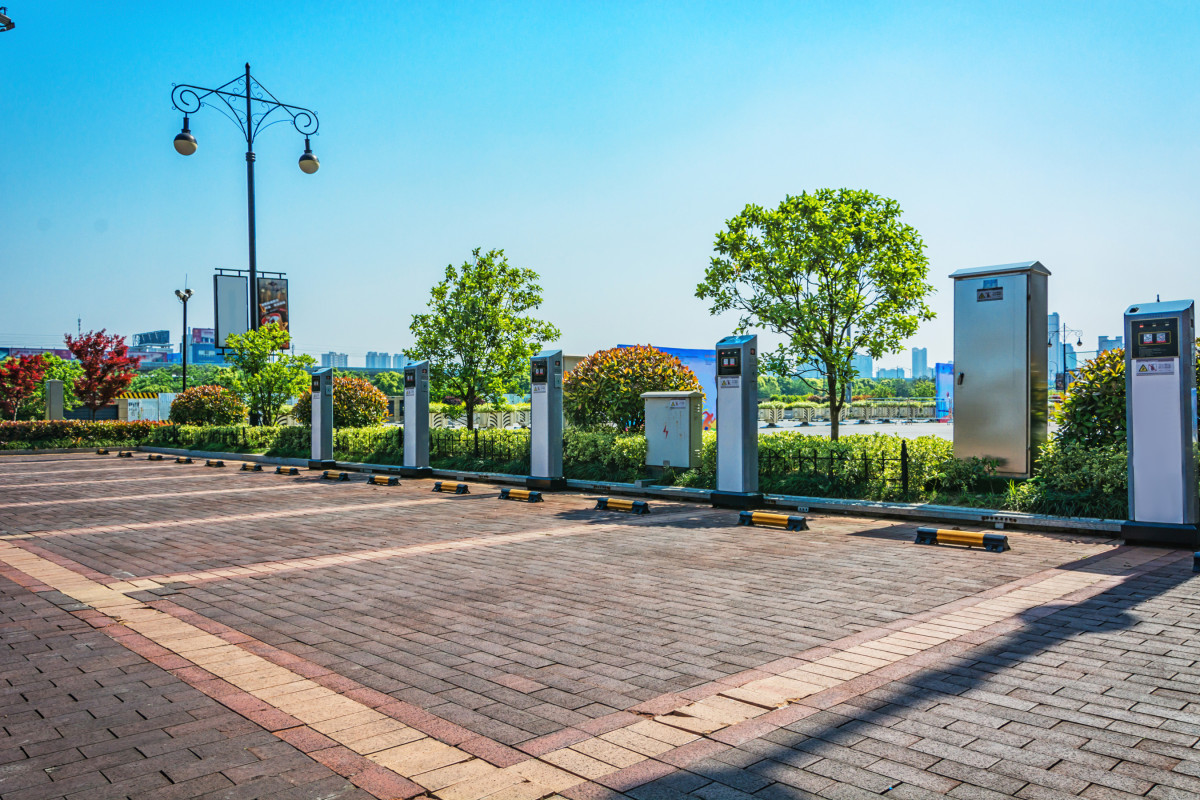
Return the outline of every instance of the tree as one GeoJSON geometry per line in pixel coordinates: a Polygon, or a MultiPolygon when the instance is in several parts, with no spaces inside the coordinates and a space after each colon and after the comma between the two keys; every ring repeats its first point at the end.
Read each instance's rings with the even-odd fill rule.
{"type": "Polygon", "coordinates": [[[98,410],[109,403],[129,386],[136,374],[140,361],[139,357],[128,355],[128,348],[123,337],[115,335],[108,336],[105,329],[73,337],[67,333],[65,337],[66,346],[80,363],[83,373],[74,383],[75,392],[82,404],[89,409],[94,420],[98,410]]]}
{"type": "Polygon", "coordinates": [[[647,346],[621,347],[596,352],[583,360],[567,375],[564,384],[564,412],[573,423],[580,426],[610,424],[623,431],[643,429],[645,425],[645,402],[641,397],[642,393],[652,391],[702,391],[701,385],[693,372],[676,357],[647,346]]]}
{"type": "Polygon", "coordinates": [[[403,374],[399,372],[390,371],[377,373],[371,377],[371,383],[386,396],[398,396],[403,394],[403,374]]]}
{"type": "Polygon", "coordinates": [[[0,366],[0,409],[6,418],[10,417],[15,423],[18,410],[25,401],[36,393],[45,373],[46,365],[44,358],[40,355],[24,355],[7,358],[0,366]]]}
{"type": "Polygon", "coordinates": [[[416,339],[413,347],[404,353],[411,359],[428,360],[435,396],[452,394],[461,398],[465,408],[468,428],[473,427],[474,408],[487,401],[498,402],[506,389],[515,386],[529,367],[528,361],[544,341],[556,339],[560,334],[554,325],[525,315],[543,301],[536,271],[509,266],[502,250],[491,250],[484,254],[477,247],[459,269],[448,264],[444,279],[432,288],[427,313],[414,315],[410,328],[416,339]]]}
{"type": "Polygon", "coordinates": [[[922,398],[931,398],[936,396],[935,382],[927,378],[920,378],[912,380],[912,396],[922,398]]]}
{"type": "MultiPolygon", "coordinates": [[[[365,427],[383,424],[387,417],[387,396],[364,378],[349,376],[335,376],[333,392],[333,420],[335,428],[352,427],[365,427]]],[[[291,412],[294,419],[302,425],[311,425],[312,413],[311,389],[301,394],[291,412]]]]}
{"type": "Polygon", "coordinates": [[[283,415],[283,408],[289,398],[300,395],[308,386],[309,374],[306,368],[316,365],[316,360],[307,354],[293,355],[285,351],[290,342],[288,331],[273,323],[245,333],[227,336],[226,358],[238,371],[232,375],[233,389],[249,407],[253,423],[277,424],[283,415]]]}
{"type": "Polygon", "coordinates": [[[18,410],[17,418],[21,420],[43,420],[46,406],[45,389],[48,380],[58,380],[63,382],[63,411],[71,410],[81,405],[74,391],[74,383],[83,373],[83,369],[77,361],[63,359],[51,353],[42,353],[45,366],[45,370],[42,378],[33,394],[23,401],[18,410]]]}
{"type": "Polygon", "coordinates": [[[762,357],[764,372],[786,375],[815,372],[825,381],[831,420],[831,439],[838,439],[838,417],[844,402],[841,387],[854,376],[853,359],[856,352],[878,357],[899,350],[903,341],[915,333],[920,323],[935,316],[923,300],[933,288],[927,283],[928,263],[918,231],[900,221],[901,210],[895,201],[862,190],[822,189],[785,198],[774,211],[750,204],[716,236],[714,255],[695,296],[710,301],[711,315],[736,310],[739,314],[738,332],[759,326],[786,338],[775,351],[762,357]]]}

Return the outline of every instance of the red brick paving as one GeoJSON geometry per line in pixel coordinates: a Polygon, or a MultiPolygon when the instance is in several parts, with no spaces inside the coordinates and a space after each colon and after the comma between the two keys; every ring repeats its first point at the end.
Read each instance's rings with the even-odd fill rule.
{"type": "MultiPolygon", "coordinates": [[[[807,535],[737,528],[731,513],[664,503],[644,520],[592,512],[585,498],[557,494],[541,505],[500,504],[486,486],[467,496],[430,495],[427,481],[380,488],[180,465],[88,456],[0,458],[0,533],[14,543],[108,580],[575,526],[577,535],[166,588],[141,597],[206,629],[230,631],[249,649],[292,658],[287,668],[325,677],[324,684],[386,713],[390,701],[429,733],[503,767],[630,723],[638,713],[661,713],[755,679],[788,671],[855,643],[1041,579],[1045,569],[1069,563],[1086,574],[1088,557],[1122,558],[1099,539],[1015,534],[1009,554],[910,546],[912,526],[844,518],[818,518],[807,535]],[[178,493],[163,492],[164,477],[178,482],[178,493]]],[[[925,652],[562,793],[578,800],[626,794],[644,800],[879,796],[1191,797],[1200,790],[1200,647],[1193,644],[1200,619],[1187,558],[1165,554],[1145,567],[925,652]]],[[[416,796],[422,789],[387,770],[334,756],[320,735],[273,709],[222,706],[182,679],[217,689],[221,683],[130,631],[115,639],[86,623],[96,614],[50,588],[4,567],[0,576],[1,678],[0,792],[4,798],[68,797],[333,796],[416,796]]]]}

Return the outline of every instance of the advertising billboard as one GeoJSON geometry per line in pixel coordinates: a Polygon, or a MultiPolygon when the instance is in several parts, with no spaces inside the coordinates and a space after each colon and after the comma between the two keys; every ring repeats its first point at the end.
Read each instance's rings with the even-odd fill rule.
{"type": "Polygon", "coordinates": [[[134,334],[133,339],[133,346],[156,345],[170,344],[170,330],[159,330],[155,331],[134,334]]]}
{"type": "Polygon", "coordinates": [[[248,278],[240,275],[214,275],[214,290],[215,308],[214,312],[215,328],[215,347],[225,347],[228,335],[243,334],[249,330],[249,305],[248,278]]]}
{"type": "MultiPolygon", "coordinates": [[[[704,393],[703,408],[703,426],[705,430],[710,429],[716,420],[716,358],[715,349],[711,348],[702,349],[674,348],[652,345],[659,351],[679,358],[683,365],[691,370],[697,378],[704,393]]],[[[617,345],[624,348],[632,345],[617,345]]]]}
{"type": "Polygon", "coordinates": [[[257,278],[257,312],[259,316],[259,327],[275,323],[285,330],[289,330],[288,281],[284,278],[257,278]]]}
{"type": "Polygon", "coordinates": [[[215,329],[211,328],[191,328],[191,341],[195,344],[207,344],[211,345],[215,343],[215,329]]]}

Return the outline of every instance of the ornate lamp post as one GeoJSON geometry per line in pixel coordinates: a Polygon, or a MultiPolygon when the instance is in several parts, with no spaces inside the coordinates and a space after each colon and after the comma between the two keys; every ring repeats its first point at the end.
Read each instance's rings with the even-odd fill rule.
{"type": "Polygon", "coordinates": [[[1061,389],[1058,385],[1059,382],[1056,375],[1056,391],[1065,391],[1068,386],[1069,371],[1067,367],[1067,337],[1073,334],[1077,337],[1076,347],[1082,347],[1082,331],[1070,328],[1061,324],[1058,329],[1048,331],[1051,337],[1048,341],[1048,348],[1053,348],[1053,338],[1057,336],[1061,344],[1061,362],[1059,366],[1059,374],[1063,376],[1061,389]]]}
{"type": "Polygon", "coordinates": [[[192,296],[194,292],[190,289],[183,290],[175,290],[175,294],[179,299],[183,306],[183,337],[182,360],[182,371],[183,391],[187,391],[187,375],[188,349],[187,302],[192,296]]]}
{"type": "MultiPolygon", "coordinates": [[[[254,169],[255,155],[253,150],[254,140],[260,131],[276,123],[290,120],[297,131],[305,137],[305,149],[299,160],[299,168],[308,175],[319,170],[319,161],[311,151],[310,137],[318,132],[319,121],[315,112],[309,109],[280,102],[252,76],[247,62],[244,74],[214,89],[182,84],[173,86],[172,101],[175,108],[184,113],[183,129],[174,139],[175,151],[186,156],[196,152],[198,144],[190,129],[190,115],[207,105],[223,113],[238,125],[246,139],[249,257],[249,288],[252,310],[257,287],[254,169]],[[272,114],[281,109],[284,114],[268,121],[272,114]],[[225,107],[217,104],[218,99],[225,107]]],[[[253,329],[259,328],[259,315],[252,312],[250,322],[253,329]]]]}

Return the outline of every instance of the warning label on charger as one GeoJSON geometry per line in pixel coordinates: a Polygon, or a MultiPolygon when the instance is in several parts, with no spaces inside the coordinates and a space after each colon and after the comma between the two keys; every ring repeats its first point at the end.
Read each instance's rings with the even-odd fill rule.
{"type": "Polygon", "coordinates": [[[1171,358],[1165,359],[1135,359],[1133,363],[1135,375],[1139,377],[1154,375],[1172,375],[1175,371],[1175,359],[1171,358]]]}

